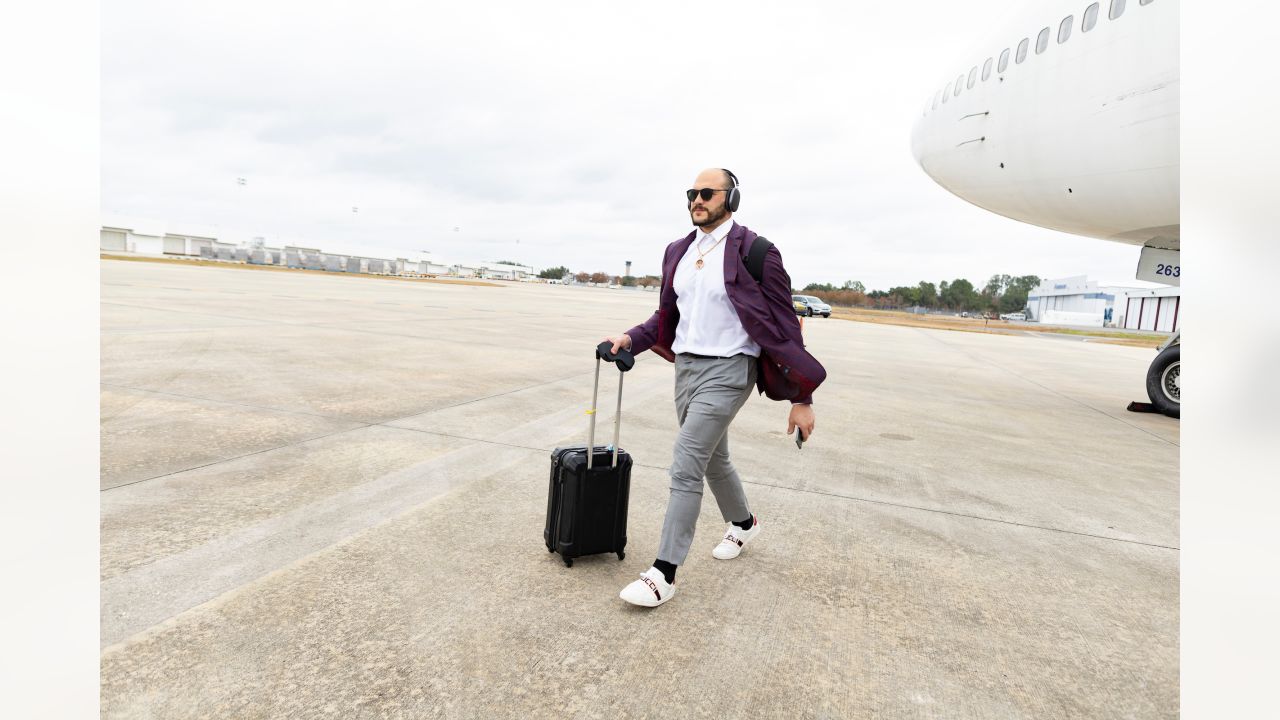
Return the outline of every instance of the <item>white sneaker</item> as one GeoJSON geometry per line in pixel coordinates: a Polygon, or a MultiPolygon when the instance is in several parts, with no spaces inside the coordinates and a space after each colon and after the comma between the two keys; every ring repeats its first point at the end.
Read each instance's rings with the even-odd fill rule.
{"type": "Polygon", "coordinates": [[[731,523],[728,528],[723,539],[713,550],[713,557],[723,560],[734,559],[741,553],[742,547],[760,532],[761,527],[758,517],[753,515],[753,523],[751,528],[745,531],[731,523]]]}
{"type": "Polygon", "coordinates": [[[655,567],[651,567],[641,575],[639,579],[624,587],[618,597],[634,605],[649,607],[655,607],[666,602],[674,596],[675,592],[674,584],[668,584],[662,572],[655,567]]]}

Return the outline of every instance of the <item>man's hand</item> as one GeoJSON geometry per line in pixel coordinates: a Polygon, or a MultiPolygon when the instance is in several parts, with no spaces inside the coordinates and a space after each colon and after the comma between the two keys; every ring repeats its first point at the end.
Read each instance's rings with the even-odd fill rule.
{"type": "Polygon", "coordinates": [[[815,416],[811,405],[805,404],[793,404],[789,416],[788,421],[787,434],[789,435],[793,433],[798,426],[802,432],[802,438],[807,441],[810,437],[815,427],[815,416]]]}
{"type": "Polygon", "coordinates": [[[620,348],[630,350],[632,343],[630,336],[626,334],[619,335],[621,336],[608,337],[604,338],[604,341],[612,343],[611,353],[616,354],[620,348]]]}

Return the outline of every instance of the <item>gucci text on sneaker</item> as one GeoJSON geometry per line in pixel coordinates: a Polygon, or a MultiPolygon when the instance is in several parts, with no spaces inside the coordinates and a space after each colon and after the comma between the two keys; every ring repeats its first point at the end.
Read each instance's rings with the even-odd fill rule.
{"type": "Polygon", "coordinates": [[[713,558],[725,560],[736,558],[741,552],[744,545],[756,536],[760,532],[761,526],[758,518],[753,515],[753,523],[751,528],[745,531],[730,523],[723,539],[713,550],[713,558]]]}
{"type": "Polygon", "coordinates": [[[632,604],[645,607],[655,607],[666,602],[674,596],[675,590],[674,584],[668,584],[663,575],[658,569],[651,567],[636,580],[628,585],[620,592],[619,597],[625,601],[632,604]]]}

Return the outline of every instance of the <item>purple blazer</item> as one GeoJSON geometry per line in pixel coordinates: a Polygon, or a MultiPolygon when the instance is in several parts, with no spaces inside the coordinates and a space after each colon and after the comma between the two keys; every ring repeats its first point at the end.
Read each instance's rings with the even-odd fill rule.
{"type": "MultiPolygon", "coordinates": [[[[758,390],[776,400],[789,400],[795,403],[812,403],[812,392],[825,380],[826,373],[821,364],[805,350],[799,321],[792,302],[790,280],[776,246],[770,248],[765,257],[761,282],[757,283],[745,267],[745,258],[757,234],[734,222],[726,239],[724,277],[726,292],[750,338],[762,348],[757,383],[758,390]]],[[[662,281],[658,310],[645,322],[626,332],[632,339],[633,355],[649,349],[671,362],[675,362],[671,346],[674,341],[679,315],[673,283],[676,266],[698,234],[696,230],[687,236],[668,245],[664,255],[662,281]]]]}

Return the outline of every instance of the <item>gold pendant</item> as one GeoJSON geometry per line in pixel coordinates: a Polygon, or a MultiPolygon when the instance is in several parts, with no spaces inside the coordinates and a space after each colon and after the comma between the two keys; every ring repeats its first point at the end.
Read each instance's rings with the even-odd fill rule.
{"type": "Polygon", "coordinates": [[[698,259],[695,264],[695,268],[699,270],[703,268],[704,262],[702,259],[698,259]]]}

